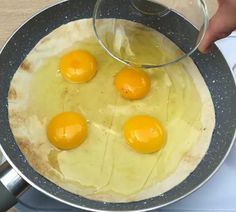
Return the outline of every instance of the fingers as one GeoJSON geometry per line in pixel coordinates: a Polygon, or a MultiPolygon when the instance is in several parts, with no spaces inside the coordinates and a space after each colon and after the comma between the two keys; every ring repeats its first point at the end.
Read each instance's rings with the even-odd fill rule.
{"type": "Polygon", "coordinates": [[[218,26],[220,25],[222,21],[218,21],[217,19],[219,18],[213,18],[210,23],[206,33],[199,47],[199,51],[203,53],[207,53],[210,49],[214,42],[222,38],[224,38],[228,36],[231,32],[227,32],[223,27],[224,26],[218,26]]]}
{"type": "Polygon", "coordinates": [[[208,29],[199,47],[199,51],[200,51],[203,53],[207,53],[210,49],[214,42],[218,40],[228,36],[231,32],[232,31],[225,27],[225,24],[223,20],[224,20],[221,13],[218,11],[214,17],[210,20],[208,29]]]}
{"type": "Polygon", "coordinates": [[[206,33],[199,47],[199,50],[204,53],[207,53],[214,42],[229,35],[235,28],[236,30],[236,0],[218,0],[219,4],[219,8],[217,12],[212,18],[209,23],[209,25],[206,33]]]}

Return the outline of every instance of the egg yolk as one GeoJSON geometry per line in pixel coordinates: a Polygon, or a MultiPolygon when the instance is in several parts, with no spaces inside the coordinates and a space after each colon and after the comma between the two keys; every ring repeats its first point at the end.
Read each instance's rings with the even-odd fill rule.
{"type": "Polygon", "coordinates": [[[71,112],[63,112],[52,119],[48,125],[47,129],[47,133],[49,141],[55,146],[60,149],[65,150],[67,150],[75,148],[82,144],[87,136],[87,123],[83,116],[77,113],[71,112]]]}
{"type": "Polygon", "coordinates": [[[140,115],[142,116],[136,116],[128,120],[125,125],[124,130],[125,137],[127,142],[129,146],[135,150],[140,153],[153,153],[158,151],[165,145],[166,141],[166,132],[165,130],[159,121],[152,117],[144,115],[140,115]]]}
{"type": "Polygon", "coordinates": [[[135,68],[124,68],[116,75],[115,80],[115,86],[117,90],[124,98],[132,100],[142,99],[146,96],[150,89],[150,80],[148,75],[143,71],[139,69],[135,68]]]}
{"type": "Polygon", "coordinates": [[[74,83],[82,83],[87,82],[92,79],[95,75],[97,70],[97,66],[95,57],[88,52],[86,51],[77,50],[79,51],[74,51],[70,52],[62,57],[60,61],[60,71],[63,77],[67,80],[74,83]]]}

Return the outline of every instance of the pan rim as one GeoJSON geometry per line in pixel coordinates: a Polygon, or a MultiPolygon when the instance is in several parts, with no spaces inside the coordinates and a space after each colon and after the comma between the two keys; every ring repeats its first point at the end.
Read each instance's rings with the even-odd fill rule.
{"type": "MultiPolygon", "coordinates": [[[[111,210],[97,209],[96,209],[78,205],[67,201],[54,195],[47,191],[43,189],[30,180],[27,176],[25,176],[8,156],[0,143],[0,149],[6,159],[15,171],[30,185],[39,191],[48,196],[58,201],[76,208],[78,208],[91,211],[109,211],[111,210]]],[[[199,189],[202,186],[217,172],[224,162],[225,160],[228,156],[235,142],[236,138],[236,130],[235,128],[233,137],[229,147],[226,153],[222,159],[221,161],[210,175],[203,181],[200,184],[190,191],[181,196],[180,197],[173,200],[164,204],[156,206],[150,208],[140,209],[139,208],[138,211],[147,211],[154,210],[169,205],[182,199],[199,189]]],[[[62,0],[58,2],[47,7],[46,7],[33,15],[25,20],[10,36],[6,41],[2,47],[0,51],[0,55],[5,48],[8,43],[20,29],[32,19],[40,14],[45,11],[53,7],[58,5],[70,1],[68,0],[62,0]]],[[[139,202],[144,202],[149,200],[147,199],[146,200],[142,200],[139,202]]],[[[125,211],[137,211],[137,210],[127,210],[125,211]]],[[[130,204],[130,202],[126,203],[122,203],[125,204],[130,204]]],[[[120,204],[118,203],[109,203],[112,204],[120,204]]],[[[235,81],[235,77],[234,80],[234,84],[236,84],[235,81]]],[[[95,200],[90,200],[96,202],[98,202],[95,200]]],[[[148,207],[148,204],[144,205],[148,207]]]]}
{"type": "MultiPolygon", "coordinates": [[[[77,205],[73,203],[69,202],[57,197],[41,188],[25,176],[15,165],[8,156],[0,144],[0,149],[3,155],[11,166],[23,180],[24,180],[31,186],[42,193],[60,202],[73,207],[85,210],[98,212],[105,211],[103,212],[110,211],[110,210],[99,209],[95,209],[77,205]]],[[[187,193],[183,195],[176,199],[162,205],[157,206],[155,207],[138,210],[139,211],[142,212],[150,211],[164,207],[174,203],[182,199],[183,199],[196,191],[201,187],[211,178],[216,174],[228,156],[232,148],[236,142],[235,143],[236,135],[236,131],[234,134],[233,140],[230,145],[230,146],[227,151],[227,152],[221,162],[211,174],[201,183],[196,187],[187,193]]],[[[127,212],[130,211],[137,211],[137,210],[126,210],[127,212]]],[[[123,204],[129,204],[129,202],[125,203],[123,204]]],[[[143,201],[147,201],[148,199],[146,200],[140,200],[143,201]]],[[[118,204],[116,203],[110,203],[113,204],[118,204]]]]}

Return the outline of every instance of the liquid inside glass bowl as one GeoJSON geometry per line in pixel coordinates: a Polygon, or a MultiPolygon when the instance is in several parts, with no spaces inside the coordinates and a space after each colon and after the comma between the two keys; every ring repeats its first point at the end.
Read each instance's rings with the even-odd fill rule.
{"type": "Polygon", "coordinates": [[[170,1],[162,0],[98,0],[96,3],[93,16],[93,24],[96,36],[99,42],[106,51],[114,58],[127,65],[131,65],[144,68],[153,68],[160,67],[177,62],[190,55],[197,49],[205,34],[208,24],[208,12],[204,0],[168,0],[170,1]],[[172,43],[178,46],[181,51],[173,52],[167,43],[172,43]]]}

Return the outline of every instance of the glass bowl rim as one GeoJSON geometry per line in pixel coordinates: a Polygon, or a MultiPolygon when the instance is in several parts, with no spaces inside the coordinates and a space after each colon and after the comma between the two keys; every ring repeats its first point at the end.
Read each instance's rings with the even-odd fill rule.
{"type": "MultiPolygon", "coordinates": [[[[206,0],[198,0],[204,16],[203,24],[199,32],[199,36],[197,40],[196,44],[190,51],[170,62],[157,65],[149,64],[145,64],[137,65],[138,67],[147,69],[152,68],[158,68],[173,64],[178,62],[188,57],[196,51],[200,45],[206,33],[208,27],[209,21],[209,17],[207,5],[205,1],[206,0]]],[[[105,44],[100,37],[96,25],[97,15],[100,4],[103,0],[97,0],[94,8],[93,15],[92,14],[93,21],[92,23],[96,38],[102,47],[110,56],[124,64],[129,66],[133,66],[135,64],[133,64],[129,61],[125,60],[114,54],[107,48],[105,44]]],[[[182,17],[186,20],[196,29],[198,28],[195,26],[182,15],[178,13],[178,12],[171,9],[173,11],[182,17]]]]}

